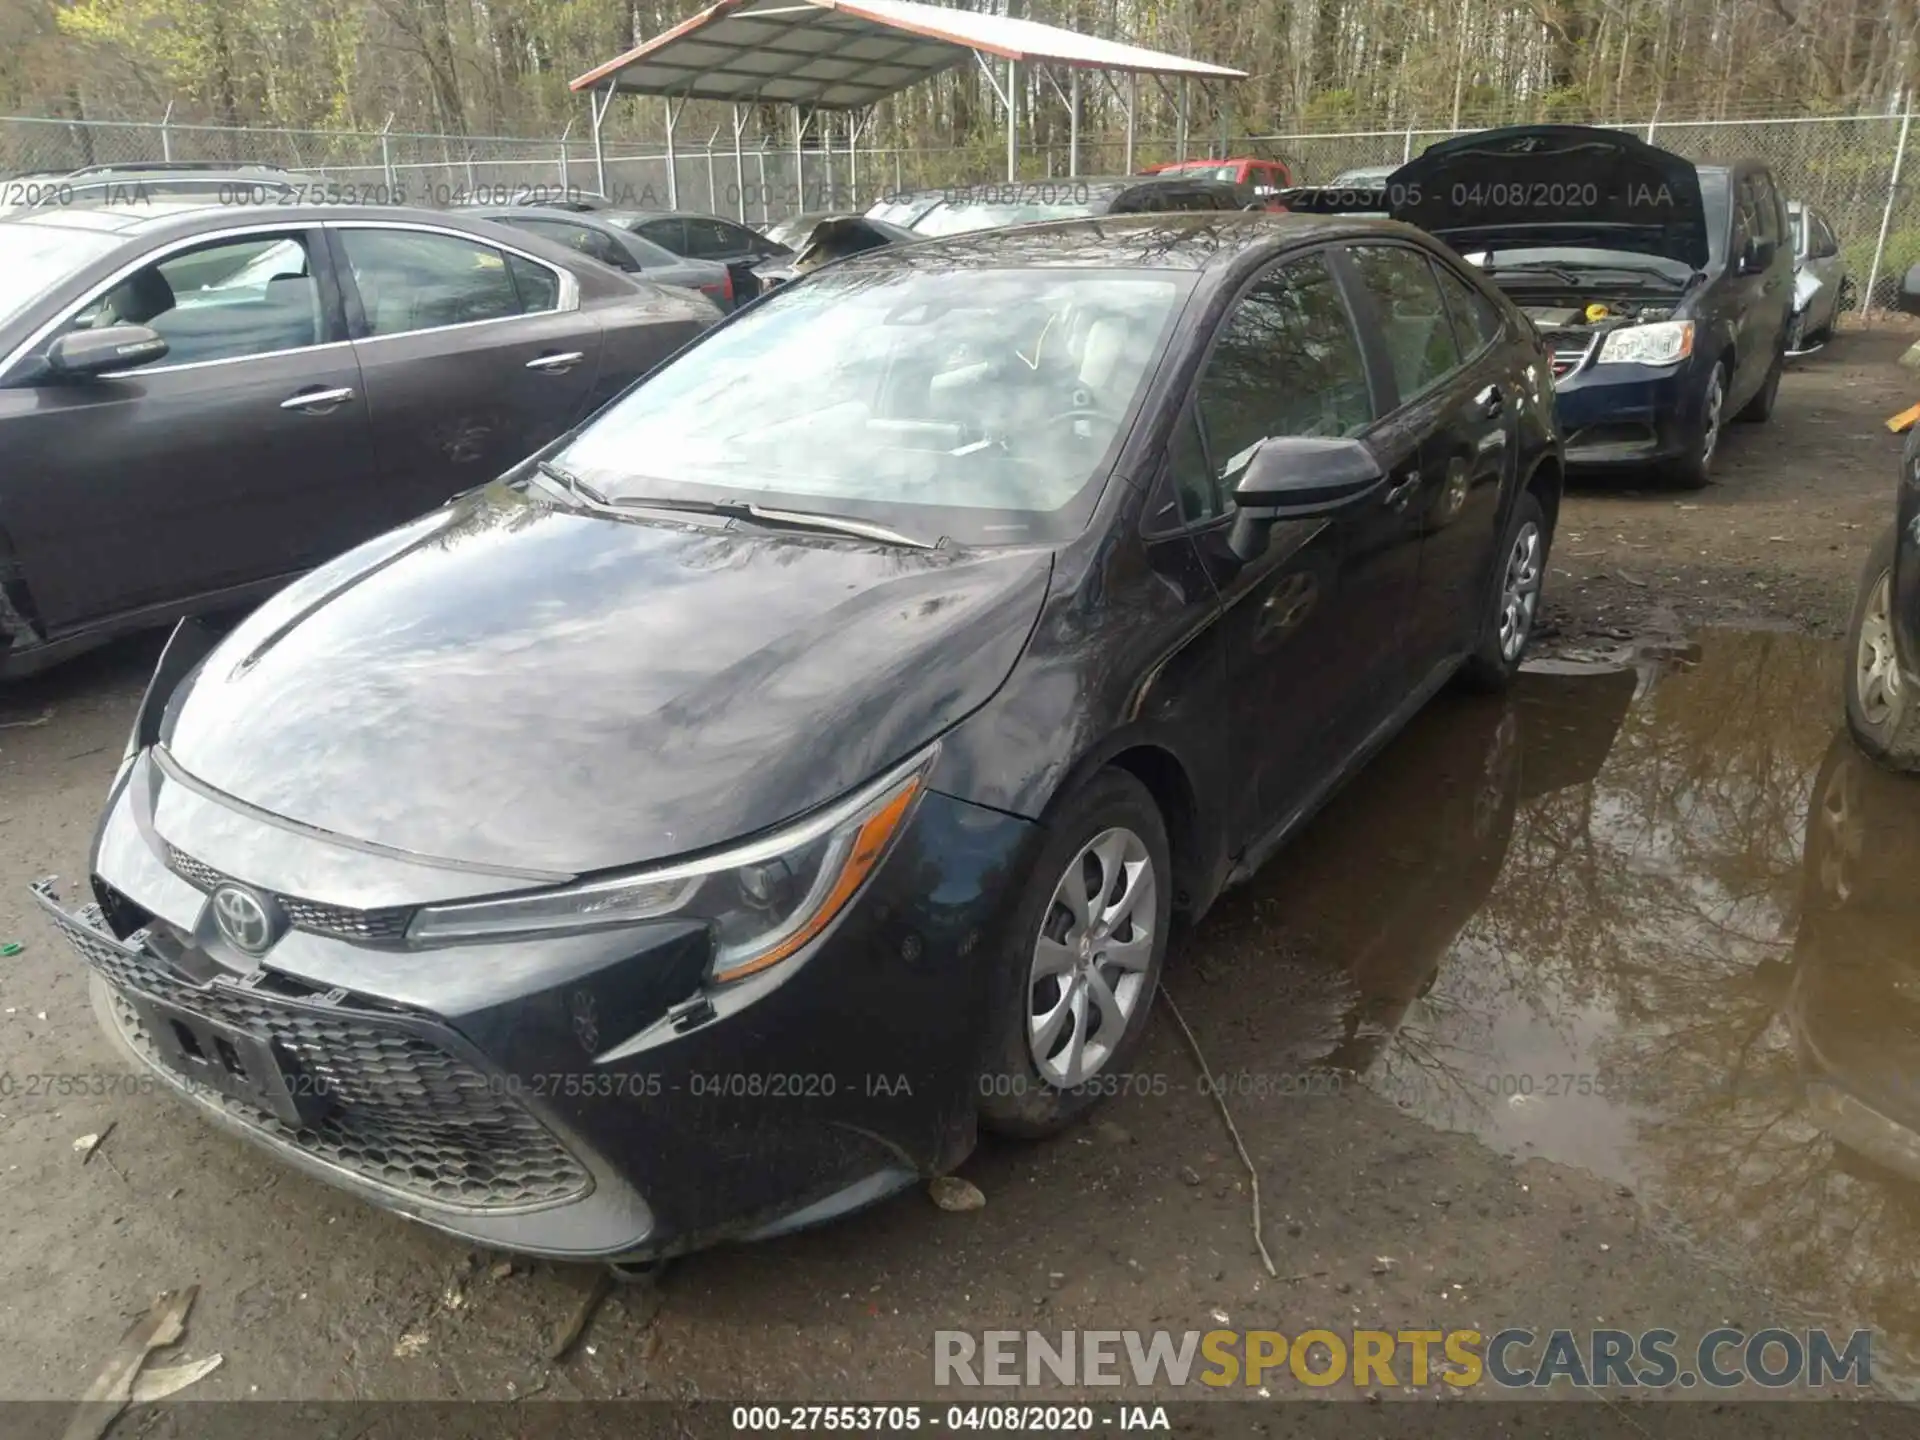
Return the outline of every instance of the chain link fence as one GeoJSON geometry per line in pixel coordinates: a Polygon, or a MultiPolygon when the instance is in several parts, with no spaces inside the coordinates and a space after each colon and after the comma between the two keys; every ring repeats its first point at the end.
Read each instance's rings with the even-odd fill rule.
{"type": "MultiPolygon", "coordinates": [[[[670,164],[666,146],[604,142],[598,153],[584,123],[549,137],[458,136],[385,131],[238,128],[162,121],[83,122],[0,116],[0,177],[52,176],[86,166],[162,161],[219,164],[267,163],[361,190],[380,189],[414,203],[447,205],[474,198],[509,203],[518,195],[556,186],[601,191],[636,207],[698,209],[761,225],[804,211],[862,208],[886,193],[999,179],[1005,155],[998,142],[946,148],[843,144],[844,130],[823,146],[815,130],[798,146],[755,136],[735,142],[729,129],[677,144],[670,164]]],[[[1853,281],[1851,304],[1890,307],[1906,269],[1920,261],[1920,169],[1909,154],[1908,117],[1877,115],[1727,120],[1612,122],[1699,163],[1754,156],[1768,162],[1787,197],[1808,202],[1826,215],[1841,243],[1853,281]]],[[[1257,155],[1285,160],[1299,183],[1324,183],[1348,168],[1402,163],[1434,142],[1468,130],[1411,126],[1402,128],[1190,137],[1187,154],[1257,155]]],[[[1079,175],[1122,175],[1180,155],[1175,140],[1139,135],[1131,143],[1104,134],[1082,140],[1076,165],[1079,175]]],[[[1076,169],[1066,143],[1026,143],[1021,152],[1028,177],[1064,177],[1076,169]]]]}

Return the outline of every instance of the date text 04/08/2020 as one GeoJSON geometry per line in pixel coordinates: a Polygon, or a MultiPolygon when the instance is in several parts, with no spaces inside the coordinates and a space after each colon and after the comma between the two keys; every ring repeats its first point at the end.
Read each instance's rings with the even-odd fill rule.
{"type": "Polygon", "coordinates": [[[1066,1404],[853,1405],[734,1405],[730,1421],[735,1432],[804,1433],[827,1431],[873,1434],[933,1431],[1085,1435],[1104,1430],[1168,1432],[1173,1428],[1164,1405],[1095,1406],[1066,1404]]]}

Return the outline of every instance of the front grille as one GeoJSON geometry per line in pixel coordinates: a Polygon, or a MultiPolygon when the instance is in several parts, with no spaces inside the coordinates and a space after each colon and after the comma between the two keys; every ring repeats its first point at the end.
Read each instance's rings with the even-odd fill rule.
{"type": "MultiPolygon", "coordinates": [[[[394,942],[404,939],[413,912],[410,907],[388,907],[364,910],[328,904],[276,892],[274,896],[293,928],[334,938],[367,942],[394,942]]],[[[232,882],[232,878],[170,844],[166,845],[168,867],[199,890],[209,893],[223,884],[232,882]]]]}
{"type": "Polygon", "coordinates": [[[1592,350],[1596,336],[1590,332],[1545,331],[1542,336],[1550,354],[1551,371],[1555,379],[1561,378],[1581,367],[1592,350]]]}
{"type": "Polygon", "coordinates": [[[354,1006],[341,992],[282,994],[266,986],[295,987],[286,979],[239,986],[219,979],[202,987],[174,973],[144,948],[144,932],[122,943],[103,930],[97,906],[68,915],[42,886],[35,891],[78,954],[113,987],[113,1015],[121,1033],[149,1065],[166,1077],[184,1080],[165,1064],[126,994],[130,991],[272,1041],[276,1049],[331,1106],[314,1124],[295,1126],[250,1103],[194,1086],[189,1093],[202,1104],[217,1108],[270,1143],[285,1146],[400,1195],[461,1211],[527,1210],[574,1200],[591,1191],[591,1177],[553,1135],[505,1089],[423,1035],[410,1032],[398,1016],[354,1006]]]}

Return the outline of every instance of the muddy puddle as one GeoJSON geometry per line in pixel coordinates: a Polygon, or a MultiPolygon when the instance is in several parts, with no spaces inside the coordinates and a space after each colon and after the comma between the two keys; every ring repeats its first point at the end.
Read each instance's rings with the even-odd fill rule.
{"type": "Polygon", "coordinates": [[[1449,699],[1432,708],[1251,886],[1222,904],[1216,931],[1231,953],[1284,947],[1326,986],[1300,1001],[1295,1060],[1334,1066],[1433,1126],[1468,1132],[1509,1154],[1577,1165],[1627,1187],[1707,1257],[1769,1290],[1782,1306],[1820,1322],[1877,1329],[1876,1376],[1920,1374],[1920,895],[1920,782],[1878,771],[1852,747],[1839,720],[1838,648],[1789,634],[1710,633],[1695,647],[1617,667],[1565,665],[1526,675],[1510,698],[1485,703],[1449,699]]]}

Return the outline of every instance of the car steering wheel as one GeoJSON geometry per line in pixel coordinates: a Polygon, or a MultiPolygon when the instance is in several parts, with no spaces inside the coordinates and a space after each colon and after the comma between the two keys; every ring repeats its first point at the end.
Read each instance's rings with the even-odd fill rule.
{"type": "Polygon", "coordinates": [[[1100,406],[1089,404],[1078,404],[1051,416],[1044,422],[1045,428],[1054,429],[1076,420],[1089,419],[1104,421],[1118,427],[1121,417],[1100,406]]]}

